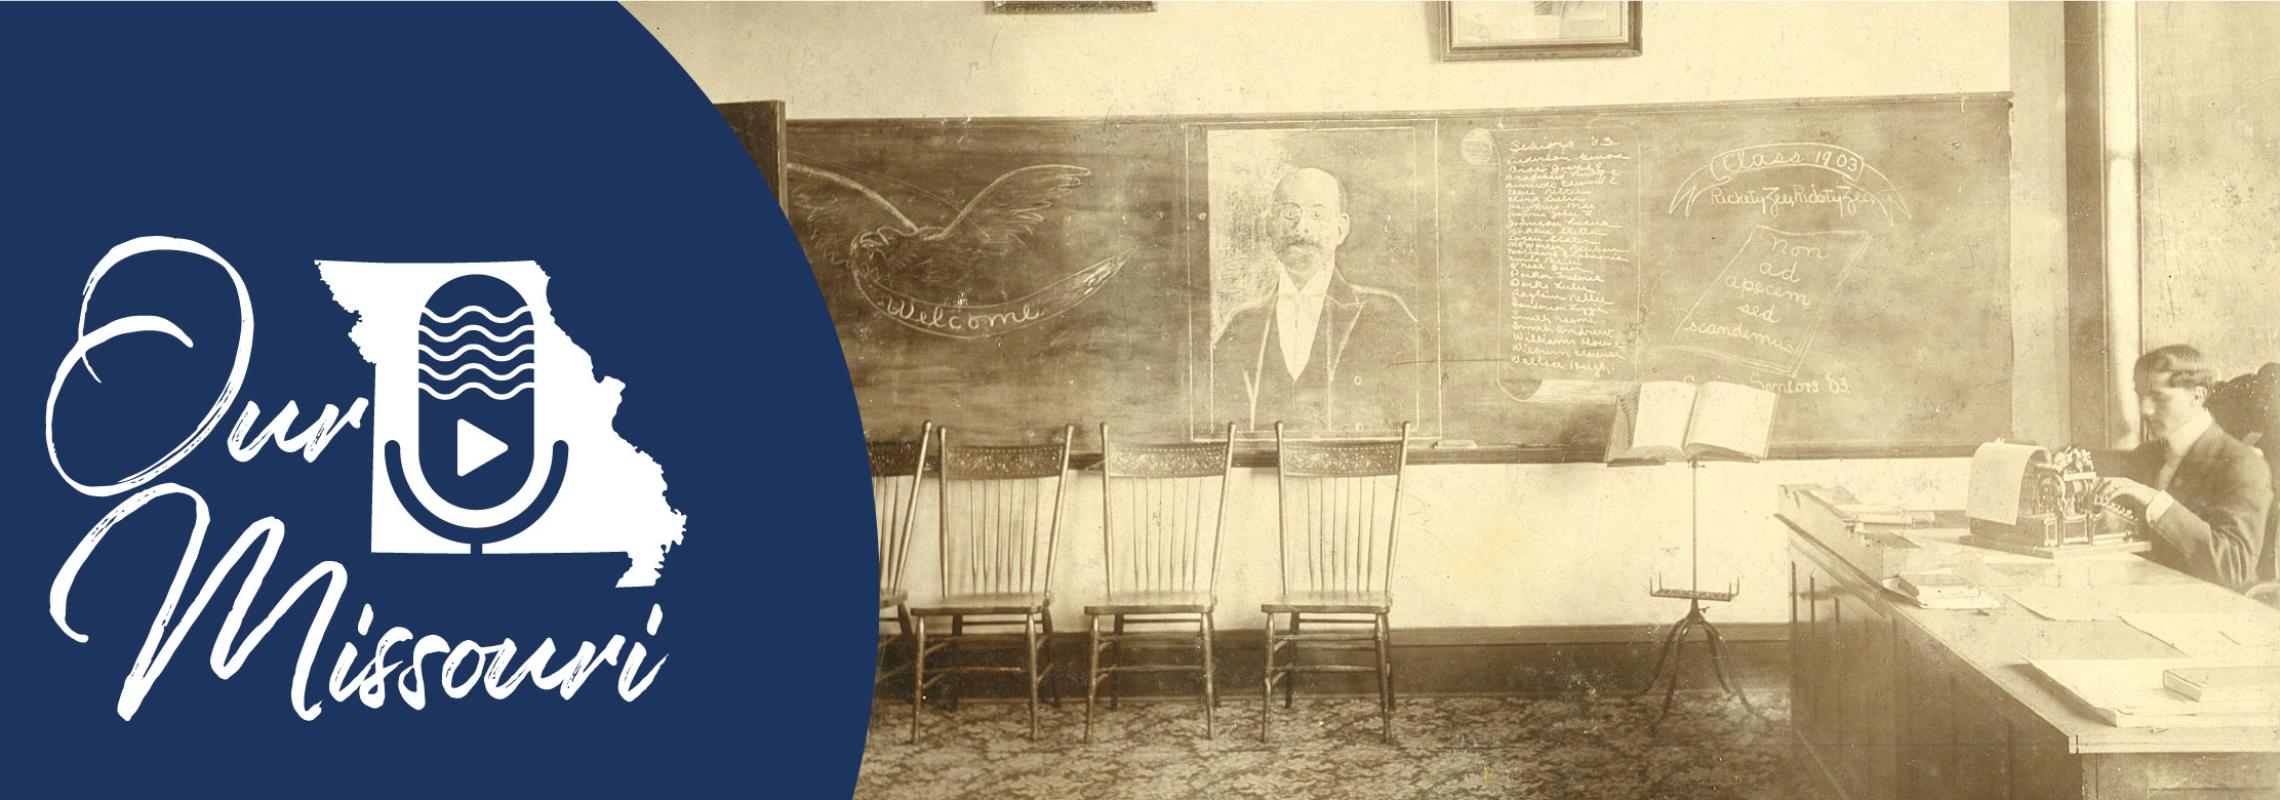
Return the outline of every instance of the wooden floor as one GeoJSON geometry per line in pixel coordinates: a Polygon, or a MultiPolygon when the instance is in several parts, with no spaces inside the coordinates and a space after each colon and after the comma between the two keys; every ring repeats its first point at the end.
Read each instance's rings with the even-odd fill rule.
{"type": "Polygon", "coordinates": [[[957,710],[928,708],[920,744],[909,744],[910,708],[907,702],[876,702],[855,796],[862,798],[950,798],[1072,800],[1087,798],[1540,798],[1563,800],[1639,800],[1653,798],[1780,800],[1813,798],[1791,758],[1786,691],[1758,686],[1749,695],[1765,717],[1757,720],[1716,690],[1681,690],[1676,709],[1658,734],[1649,734],[1662,695],[1640,698],[1590,691],[1555,697],[1404,697],[1396,716],[1397,742],[1381,743],[1373,699],[1300,697],[1292,709],[1273,708],[1271,742],[1259,739],[1259,701],[1255,695],[1223,696],[1216,738],[1205,740],[1200,702],[1156,699],[1098,712],[1092,744],[1082,743],[1083,697],[1044,710],[1038,741],[1028,740],[1026,704],[993,700],[964,702],[957,710]]]}

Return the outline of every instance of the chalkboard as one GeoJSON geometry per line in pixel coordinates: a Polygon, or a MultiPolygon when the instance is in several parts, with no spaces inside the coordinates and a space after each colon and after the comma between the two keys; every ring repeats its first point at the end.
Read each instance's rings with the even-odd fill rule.
{"type": "Polygon", "coordinates": [[[1152,439],[1210,435],[1236,419],[1246,439],[1268,439],[1278,418],[1296,435],[1380,434],[1405,419],[1442,460],[1594,459],[1605,443],[1608,392],[1641,379],[1729,380],[1779,391],[1775,457],[1953,452],[2011,431],[2007,96],[1955,96],[1309,118],[1229,117],[1121,119],[791,120],[786,131],[788,211],[834,319],[871,435],[906,435],[925,420],[1007,439],[1041,437],[1072,421],[1152,439]]]}

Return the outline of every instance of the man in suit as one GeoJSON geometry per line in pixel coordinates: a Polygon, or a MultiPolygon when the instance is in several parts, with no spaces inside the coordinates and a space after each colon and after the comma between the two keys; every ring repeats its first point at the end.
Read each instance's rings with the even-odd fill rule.
{"type": "Polygon", "coordinates": [[[1402,298],[1393,292],[1349,282],[1336,257],[1352,228],[1339,179],[1322,169],[1304,168],[1292,171],[1278,182],[1265,224],[1266,239],[1281,264],[1275,293],[1235,311],[1213,348],[1213,419],[1233,419],[1242,430],[1270,429],[1277,420],[1301,431],[1389,431],[1417,417],[1424,389],[1418,382],[1419,323],[1402,298]]]}
{"type": "Polygon", "coordinates": [[[2143,444],[2122,459],[2120,474],[2101,481],[2100,494],[2139,514],[2149,527],[2154,548],[2146,557],[2229,589],[2243,590],[2256,583],[2268,512],[2273,496],[2270,470],[2260,453],[2215,425],[2205,406],[2217,374],[2204,355],[2189,345],[2173,345],[2148,352],[2137,361],[2133,375],[2143,423],[2143,444]]]}

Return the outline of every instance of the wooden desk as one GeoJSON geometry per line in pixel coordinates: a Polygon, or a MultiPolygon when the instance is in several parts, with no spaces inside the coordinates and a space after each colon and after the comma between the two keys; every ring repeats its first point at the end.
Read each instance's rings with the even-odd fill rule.
{"type": "Polygon", "coordinates": [[[2004,607],[1983,612],[1921,609],[1887,592],[1795,521],[1781,518],[1791,532],[1792,723],[1804,761],[1822,777],[1829,796],[1863,800],[1934,798],[2189,798],[2193,800],[2280,799],[2280,730],[2268,728],[2118,728],[2090,714],[2028,665],[2029,659],[2179,657],[2177,650],[2117,619],[2059,622],[2044,619],[2005,596],[2005,590],[2025,586],[2162,587],[2212,611],[2253,615],[2280,627],[2280,612],[2133,555],[2104,556],[2082,561],[2050,561],[1960,545],[1961,529],[1920,529],[1903,534],[1926,548],[1930,564],[1944,564],[2004,600],[2004,607]]]}

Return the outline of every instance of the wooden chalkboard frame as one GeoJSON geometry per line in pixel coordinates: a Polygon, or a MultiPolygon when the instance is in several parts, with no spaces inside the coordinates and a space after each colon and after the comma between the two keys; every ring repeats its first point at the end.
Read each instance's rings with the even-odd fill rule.
{"type": "Polygon", "coordinates": [[[758,166],[780,208],[789,208],[789,198],[783,178],[786,163],[787,109],[786,100],[763,100],[716,105],[758,166]]]}
{"type": "Polygon", "coordinates": [[[1182,124],[1293,124],[1324,121],[1367,122],[1508,116],[1541,116],[1579,114],[1615,115],[1624,113],[1800,109],[1830,107],[1919,104],[1931,101],[1950,101],[1963,104],[2012,101],[2012,92],[1968,92],[1956,93],[1759,99],[1735,101],[1702,101],[1498,108],[1450,108],[1417,110],[1345,111],[1221,114],[1069,116],[1063,115],[964,117],[790,118],[788,126],[824,129],[904,125],[937,126],[953,122],[975,122],[1082,125],[1150,122],[1182,124]]]}
{"type": "MultiPolygon", "coordinates": [[[[1670,114],[1691,111],[1784,111],[1826,108],[1954,102],[1961,108],[1976,104],[2012,102],[2011,92],[1972,92],[1968,93],[1814,97],[1753,100],[1580,105],[1519,108],[1456,108],[1354,112],[1075,116],[1014,116],[986,118],[993,123],[1048,125],[1088,125],[1142,123],[1223,126],[1443,120],[1500,116],[1615,115],[1630,113],[1670,114]]],[[[1420,464],[1502,464],[1589,463],[1603,460],[1604,447],[1565,445],[1463,445],[1454,441],[1413,446],[1410,462],[1420,464]]],[[[1870,441],[1819,442],[1771,446],[1768,460],[1953,458],[1969,456],[1981,441],[1894,443],[1870,441]]],[[[788,151],[802,133],[830,132],[835,129],[874,129],[881,126],[939,126],[947,123],[985,121],[981,118],[834,118],[789,120],[786,141],[788,151]]],[[[1247,442],[1238,444],[1236,466],[1271,467],[1276,460],[1271,447],[1247,442]]],[[[1098,452],[1073,454],[1072,466],[1087,467],[1098,461],[1098,452]]],[[[2013,405],[2006,436],[2016,436],[2018,407],[2013,405]]]]}

